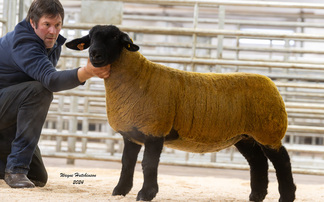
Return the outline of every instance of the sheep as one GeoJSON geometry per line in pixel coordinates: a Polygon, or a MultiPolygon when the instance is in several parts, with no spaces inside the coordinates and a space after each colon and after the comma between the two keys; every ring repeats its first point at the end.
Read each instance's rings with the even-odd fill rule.
{"type": "Polygon", "coordinates": [[[112,25],[97,25],[92,28],[87,36],[70,41],[66,45],[69,49],[80,50],[89,48],[89,57],[92,64],[97,68],[111,63],[110,77],[105,80],[107,115],[110,126],[123,136],[124,146],[120,179],[112,194],[125,196],[132,189],[134,169],[140,149],[145,145],[144,156],[142,162],[144,181],[142,188],[138,193],[137,200],[150,201],[155,197],[159,189],[157,181],[159,159],[163,146],[196,153],[215,152],[233,145],[238,149],[247,160],[250,166],[251,184],[250,201],[262,201],[267,194],[268,178],[268,159],[272,162],[275,168],[279,186],[280,201],[294,201],[296,188],[293,179],[289,155],[281,142],[286,132],[288,124],[284,101],[275,85],[268,77],[257,74],[247,73],[201,73],[182,71],[149,61],[138,51],[139,47],[131,41],[128,35],[112,25]]]}

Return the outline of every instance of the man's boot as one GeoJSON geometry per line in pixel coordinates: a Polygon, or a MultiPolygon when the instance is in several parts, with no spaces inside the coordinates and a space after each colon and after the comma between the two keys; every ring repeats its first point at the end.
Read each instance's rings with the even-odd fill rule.
{"type": "Polygon", "coordinates": [[[33,188],[35,187],[34,183],[33,183],[29,180],[25,174],[17,174],[5,173],[4,179],[7,184],[12,188],[33,188]]]}

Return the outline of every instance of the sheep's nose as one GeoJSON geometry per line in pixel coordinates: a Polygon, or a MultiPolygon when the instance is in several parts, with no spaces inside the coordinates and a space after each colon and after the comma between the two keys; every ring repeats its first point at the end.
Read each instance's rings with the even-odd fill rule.
{"type": "Polygon", "coordinates": [[[101,55],[100,51],[94,50],[92,52],[91,50],[90,56],[92,59],[97,60],[102,60],[103,58],[102,53],[101,55]]]}

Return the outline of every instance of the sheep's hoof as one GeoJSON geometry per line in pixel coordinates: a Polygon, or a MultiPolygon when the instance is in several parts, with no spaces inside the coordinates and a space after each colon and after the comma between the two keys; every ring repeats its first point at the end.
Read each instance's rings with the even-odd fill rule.
{"type": "Polygon", "coordinates": [[[154,188],[149,189],[145,190],[143,189],[138,192],[137,199],[135,200],[140,201],[150,201],[155,197],[158,192],[158,189],[154,188]]]}
{"type": "Polygon", "coordinates": [[[291,186],[286,186],[285,188],[287,189],[284,191],[280,191],[280,195],[279,202],[293,202],[295,199],[295,195],[296,187],[293,183],[291,186]]]}
{"type": "Polygon", "coordinates": [[[251,193],[249,197],[249,199],[250,201],[259,202],[263,201],[267,193],[267,192],[263,193],[251,193]]]}
{"type": "Polygon", "coordinates": [[[295,196],[288,197],[284,196],[286,197],[280,197],[279,202],[293,202],[295,200],[295,196]]]}
{"type": "Polygon", "coordinates": [[[132,186],[121,186],[117,185],[114,189],[112,195],[115,196],[119,195],[126,196],[129,192],[131,190],[132,186]]]}

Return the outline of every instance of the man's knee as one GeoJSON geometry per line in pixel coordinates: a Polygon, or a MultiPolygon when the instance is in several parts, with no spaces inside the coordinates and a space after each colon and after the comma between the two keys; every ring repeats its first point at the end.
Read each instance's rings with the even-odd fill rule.
{"type": "Polygon", "coordinates": [[[31,82],[26,82],[26,87],[30,89],[31,93],[31,97],[32,96],[35,98],[33,99],[38,99],[44,102],[51,103],[51,102],[53,99],[53,93],[44,87],[40,82],[36,81],[29,81],[31,82]]]}
{"type": "Polygon", "coordinates": [[[1,103],[2,103],[9,106],[13,103],[15,103],[19,105],[27,100],[32,100],[35,102],[39,102],[50,103],[53,99],[53,93],[51,92],[43,86],[40,82],[36,81],[28,81],[2,89],[0,95],[2,95],[2,98],[1,103]]]}

